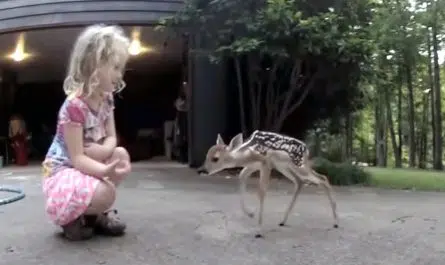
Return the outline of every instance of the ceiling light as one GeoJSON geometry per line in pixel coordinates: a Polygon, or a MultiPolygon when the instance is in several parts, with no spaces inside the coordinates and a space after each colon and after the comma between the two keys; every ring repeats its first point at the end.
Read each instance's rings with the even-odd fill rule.
{"type": "Polygon", "coordinates": [[[25,40],[24,33],[20,33],[18,39],[16,46],[15,51],[9,55],[7,56],[11,59],[17,62],[20,62],[24,60],[30,56],[30,54],[26,53],[24,48],[25,44],[25,40]]]}
{"type": "Polygon", "coordinates": [[[135,56],[145,52],[152,52],[153,50],[152,48],[143,46],[140,40],[141,31],[140,27],[135,27],[132,32],[132,38],[128,51],[130,55],[135,56]]]}
{"type": "Polygon", "coordinates": [[[141,52],[141,44],[139,40],[132,40],[132,41],[129,47],[129,53],[134,56],[140,54],[141,52]]]}

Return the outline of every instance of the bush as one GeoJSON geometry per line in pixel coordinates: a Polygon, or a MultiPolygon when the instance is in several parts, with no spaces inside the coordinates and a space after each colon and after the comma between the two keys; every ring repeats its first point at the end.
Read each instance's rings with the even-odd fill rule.
{"type": "Polygon", "coordinates": [[[313,169],[317,172],[326,175],[332,185],[343,185],[341,186],[361,184],[365,185],[370,183],[371,176],[369,172],[365,171],[364,169],[359,166],[351,164],[350,162],[336,163],[332,162],[327,159],[323,158],[313,158],[313,169]]]}

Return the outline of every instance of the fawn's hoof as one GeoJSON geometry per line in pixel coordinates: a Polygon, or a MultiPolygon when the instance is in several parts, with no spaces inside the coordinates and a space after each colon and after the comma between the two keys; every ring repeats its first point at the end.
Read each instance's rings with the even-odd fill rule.
{"type": "Polygon", "coordinates": [[[338,228],[339,227],[338,224],[334,224],[333,227],[334,228],[338,228]]]}
{"type": "Polygon", "coordinates": [[[278,225],[282,227],[286,225],[285,224],[284,222],[280,222],[282,223],[278,223],[280,224],[278,225]]]}
{"type": "Polygon", "coordinates": [[[259,233],[257,233],[256,235],[255,233],[255,238],[263,238],[263,235],[259,233]]]}

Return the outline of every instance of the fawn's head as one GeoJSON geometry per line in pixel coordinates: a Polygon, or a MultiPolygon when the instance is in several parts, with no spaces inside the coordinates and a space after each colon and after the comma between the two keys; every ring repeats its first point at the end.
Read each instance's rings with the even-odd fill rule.
{"type": "Polygon", "coordinates": [[[231,152],[232,151],[243,143],[243,138],[241,133],[232,138],[228,146],[225,143],[219,133],[217,137],[216,144],[209,148],[206,157],[202,170],[207,172],[209,174],[214,174],[225,169],[235,167],[237,162],[236,158],[234,156],[231,152]]]}

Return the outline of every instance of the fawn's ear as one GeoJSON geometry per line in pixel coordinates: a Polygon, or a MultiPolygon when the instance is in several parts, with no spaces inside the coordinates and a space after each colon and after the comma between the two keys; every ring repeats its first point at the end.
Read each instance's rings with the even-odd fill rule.
{"type": "Polygon", "coordinates": [[[243,142],[243,137],[242,133],[237,134],[235,137],[233,137],[229,145],[228,149],[231,150],[232,150],[240,146],[243,142]]]}
{"type": "Polygon", "coordinates": [[[218,132],[216,143],[218,145],[225,145],[224,141],[219,133],[218,132]]]}

